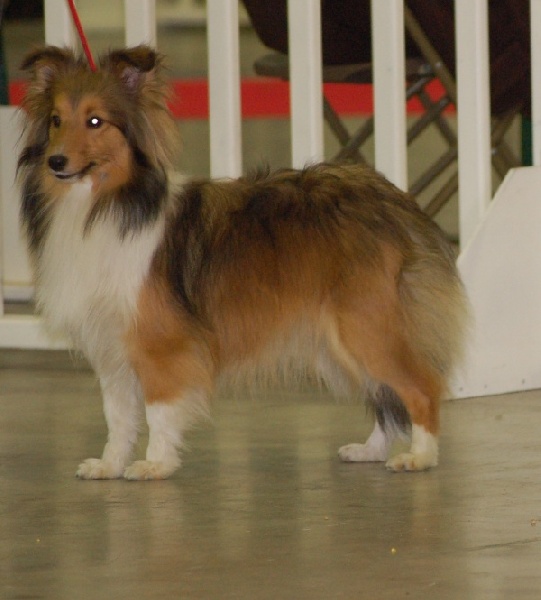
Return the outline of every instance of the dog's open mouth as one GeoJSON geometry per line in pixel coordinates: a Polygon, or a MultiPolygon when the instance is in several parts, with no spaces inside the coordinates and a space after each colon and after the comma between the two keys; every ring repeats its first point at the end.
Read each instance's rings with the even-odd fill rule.
{"type": "Polygon", "coordinates": [[[51,173],[58,179],[62,181],[68,182],[72,182],[77,181],[81,179],[88,174],[91,169],[95,166],[95,162],[91,162],[82,169],[78,171],[71,173],[63,171],[56,171],[51,168],[51,173]]]}

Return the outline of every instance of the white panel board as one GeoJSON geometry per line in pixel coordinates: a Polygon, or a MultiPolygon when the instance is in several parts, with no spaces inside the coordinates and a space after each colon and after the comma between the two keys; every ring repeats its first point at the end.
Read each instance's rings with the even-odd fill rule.
{"type": "Polygon", "coordinates": [[[25,245],[19,226],[19,219],[20,191],[15,181],[17,160],[19,152],[19,141],[22,127],[16,107],[5,106],[0,108],[0,261],[0,276],[5,296],[10,289],[9,295],[10,299],[21,297],[17,293],[17,288],[26,291],[31,284],[32,276],[25,245]]]}
{"type": "Polygon", "coordinates": [[[459,258],[459,268],[473,307],[475,322],[465,370],[454,383],[453,392],[456,397],[465,397],[498,394],[541,387],[541,166],[511,170],[502,184],[477,230],[459,258]]]}
{"type": "Polygon", "coordinates": [[[35,349],[64,349],[68,347],[65,341],[58,339],[55,340],[48,336],[43,326],[41,318],[31,315],[4,315],[0,317],[0,348],[35,349]]]}

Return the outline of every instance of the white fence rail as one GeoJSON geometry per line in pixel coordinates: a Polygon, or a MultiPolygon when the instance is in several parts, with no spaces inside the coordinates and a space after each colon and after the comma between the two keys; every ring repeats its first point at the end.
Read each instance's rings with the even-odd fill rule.
{"type": "MultiPolygon", "coordinates": [[[[490,202],[490,138],[487,0],[455,0],[457,62],[459,165],[459,233],[463,248],[475,243],[475,233],[482,227],[490,202]]],[[[375,166],[400,187],[407,187],[406,128],[404,88],[403,0],[372,0],[372,28],[375,94],[375,166]]],[[[207,0],[210,106],[211,175],[219,177],[240,175],[242,163],[238,20],[238,0],[207,0]]],[[[296,166],[323,158],[321,82],[320,0],[289,0],[292,137],[292,162],[296,166]]],[[[24,250],[17,235],[16,213],[13,209],[14,144],[19,134],[12,107],[0,108],[0,226],[0,347],[49,347],[49,342],[41,331],[38,318],[3,314],[2,282],[17,280],[9,269],[21,262],[24,250]]],[[[532,112],[534,165],[541,165],[541,17],[541,0],[531,0],[532,50],[532,112]]],[[[127,46],[143,42],[156,44],[156,0],[124,0],[127,46]]],[[[45,42],[59,45],[74,45],[74,34],[65,0],[45,0],[45,42]]],[[[22,275],[18,280],[27,286],[27,265],[16,266],[22,275]]],[[[461,257],[463,266],[469,260],[461,257]]],[[[467,393],[462,384],[461,393],[467,393]]]]}
{"type": "Polygon", "coordinates": [[[491,197],[490,112],[489,86],[488,25],[488,13],[486,0],[455,0],[456,25],[457,93],[458,113],[459,187],[460,193],[459,216],[459,226],[461,245],[465,246],[483,217],[491,197]]]}

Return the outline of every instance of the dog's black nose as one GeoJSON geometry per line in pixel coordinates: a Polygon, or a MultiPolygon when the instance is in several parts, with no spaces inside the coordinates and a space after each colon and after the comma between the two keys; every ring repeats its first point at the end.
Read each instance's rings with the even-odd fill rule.
{"type": "Polygon", "coordinates": [[[48,162],[49,167],[55,172],[59,172],[63,171],[66,166],[68,159],[65,155],[57,154],[59,155],[53,155],[49,157],[48,162]]]}

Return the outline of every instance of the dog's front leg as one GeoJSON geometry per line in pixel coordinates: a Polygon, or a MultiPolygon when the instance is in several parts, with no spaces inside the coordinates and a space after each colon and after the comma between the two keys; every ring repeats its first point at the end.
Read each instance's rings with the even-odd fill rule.
{"type": "Polygon", "coordinates": [[[180,467],[181,461],[179,453],[183,445],[183,434],[198,416],[207,414],[207,401],[206,394],[192,391],[186,392],[178,398],[168,402],[162,401],[147,403],[146,408],[146,417],[149,428],[149,439],[146,454],[146,460],[136,461],[124,471],[124,478],[131,480],[143,480],[166,479],[176,470],[180,467]]]}
{"type": "Polygon", "coordinates": [[[113,479],[122,477],[125,469],[131,459],[133,448],[136,443],[139,425],[140,405],[137,380],[130,368],[123,368],[112,377],[102,377],[100,381],[102,389],[104,412],[108,428],[108,440],[104,448],[101,459],[90,458],[81,463],[77,471],[76,476],[82,479],[113,479]]]}

